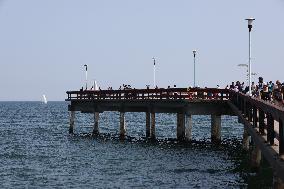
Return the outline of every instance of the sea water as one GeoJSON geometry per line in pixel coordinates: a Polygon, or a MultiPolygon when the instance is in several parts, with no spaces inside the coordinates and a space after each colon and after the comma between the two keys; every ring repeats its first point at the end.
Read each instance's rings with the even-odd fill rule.
{"type": "Polygon", "coordinates": [[[125,113],[127,133],[126,140],[119,140],[119,112],[105,112],[100,115],[99,125],[101,134],[95,137],[91,136],[94,119],[92,114],[76,113],[74,136],[68,134],[69,124],[69,115],[67,110],[68,102],[49,102],[45,104],[38,102],[0,102],[0,188],[246,188],[250,187],[263,188],[268,188],[272,186],[272,170],[265,161],[257,172],[251,170],[249,164],[249,155],[242,150],[241,143],[243,126],[237,122],[237,117],[227,116],[222,116],[222,144],[218,146],[210,144],[210,116],[192,116],[193,124],[192,135],[193,143],[176,142],[176,114],[156,114],[156,141],[146,140],[145,135],[145,113],[125,113]]]}

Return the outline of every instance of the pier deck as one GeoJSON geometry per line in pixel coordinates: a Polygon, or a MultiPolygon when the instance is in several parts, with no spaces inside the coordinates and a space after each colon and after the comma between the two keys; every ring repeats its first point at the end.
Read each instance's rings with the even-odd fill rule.
{"type": "Polygon", "coordinates": [[[243,148],[249,150],[249,141],[252,140],[255,145],[254,154],[252,164],[257,167],[260,163],[261,156],[265,157],[272,166],[277,177],[276,182],[278,188],[283,188],[284,174],[284,109],[269,102],[254,98],[240,93],[225,89],[213,89],[207,88],[203,89],[195,88],[174,88],[170,89],[128,89],[124,90],[76,91],[67,91],[68,98],[65,100],[71,102],[68,108],[70,112],[70,127],[69,132],[73,134],[75,111],[80,111],[84,113],[93,113],[95,121],[93,134],[99,134],[99,113],[106,111],[120,111],[120,134],[123,138],[126,134],[126,130],[124,112],[146,112],[146,137],[155,138],[155,113],[177,113],[177,140],[191,140],[192,121],[191,115],[211,115],[211,141],[218,143],[221,139],[221,115],[234,115],[239,117],[239,121],[244,124],[243,144],[243,148]]]}

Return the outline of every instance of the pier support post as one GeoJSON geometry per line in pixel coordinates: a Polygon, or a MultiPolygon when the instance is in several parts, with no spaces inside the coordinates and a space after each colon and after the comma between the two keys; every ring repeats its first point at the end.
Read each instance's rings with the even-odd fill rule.
{"type": "Polygon", "coordinates": [[[75,111],[70,111],[70,121],[69,134],[73,134],[74,130],[75,115],[75,111]]]}
{"type": "Polygon", "coordinates": [[[260,167],[261,157],[261,151],[259,147],[257,146],[255,146],[252,152],[251,157],[251,167],[254,169],[258,169],[260,167]]]}
{"type": "Polygon", "coordinates": [[[183,113],[177,113],[177,140],[184,140],[185,136],[185,114],[183,113]]]}
{"type": "Polygon", "coordinates": [[[192,115],[186,115],[185,118],[185,137],[186,141],[191,141],[192,139],[192,115]]]}
{"type": "Polygon", "coordinates": [[[124,139],[126,134],[125,121],[125,112],[120,112],[120,138],[123,139],[124,139]]]}
{"type": "Polygon", "coordinates": [[[93,131],[93,135],[95,135],[99,134],[99,112],[95,112],[94,115],[94,124],[93,131]]]}
{"type": "Polygon", "coordinates": [[[149,138],[150,136],[150,112],[146,112],[146,138],[149,138]]]}
{"type": "Polygon", "coordinates": [[[242,144],[244,150],[248,151],[249,149],[249,143],[250,137],[247,129],[244,125],[243,137],[242,144]]]}
{"type": "Polygon", "coordinates": [[[284,189],[284,181],[282,180],[274,173],[273,176],[273,188],[278,189],[284,189]]]}
{"type": "Polygon", "coordinates": [[[151,114],[151,129],[150,136],[153,140],[154,139],[156,138],[155,133],[155,114],[153,111],[151,114]]]}
{"type": "Polygon", "coordinates": [[[221,141],[221,115],[211,115],[211,142],[214,143],[220,143],[221,141]]]}

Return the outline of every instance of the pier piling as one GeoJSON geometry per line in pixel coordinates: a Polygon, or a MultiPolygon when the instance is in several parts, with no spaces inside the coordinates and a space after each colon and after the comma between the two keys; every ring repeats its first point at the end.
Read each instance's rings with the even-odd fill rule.
{"type": "Polygon", "coordinates": [[[221,141],[221,115],[213,115],[215,114],[211,115],[211,141],[214,143],[220,143],[221,141]]]}
{"type": "Polygon", "coordinates": [[[273,180],[273,187],[276,189],[284,189],[284,183],[281,179],[280,177],[279,179],[279,175],[275,174],[275,173],[274,171],[273,180]]]}
{"type": "Polygon", "coordinates": [[[185,119],[185,137],[186,141],[191,141],[192,139],[192,115],[190,115],[186,114],[185,119]]]}
{"type": "Polygon", "coordinates": [[[155,114],[153,111],[151,114],[151,129],[150,136],[153,140],[154,139],[156,138],[155,133],[155,114]]]}
{"type": "Polygon", "coordinates": [[[99,112],[95,112],[94,115],[94,124],[93,131],[93,135],[95,135],[99,134],[99,112]]]}
{"type": "Polygon", "coordinates": [[[146,112],[146,138],[149,138],[150,136],[150,112],[146,112]]]}
{"type": "Polygon", "coordinates": [[[246,127],[244,125],[243,137],[242,142],[242,146],[244,150],[248,151],[249,149],[249,144],[250,138],[249,133],[246,127]]]}
{"type": "Polygon", "coordinates": [[[70,121],[69,134],[73,134],[74,130],[75,115],[75,111],[70,111],[70,121]]]}
{"type": "Polygon", "coordinates": [[[177,140],[184,140],[185,136],[185,114],[183,113],[177,113],[177,140]]]}
{"type": "Polygon", "coordinates": [[[252,152],[251,157],[251,167],[254,169],[258,169],[260,167],[261,159],[261,151],[259,147],[257,146],[255,146],[252,152]]]}
{"type": "Polygon", "coordinates": [[[123,139],[124,139],[126,134],[125,119],[125,112],[120,112],[120,138],[123,139]]]}

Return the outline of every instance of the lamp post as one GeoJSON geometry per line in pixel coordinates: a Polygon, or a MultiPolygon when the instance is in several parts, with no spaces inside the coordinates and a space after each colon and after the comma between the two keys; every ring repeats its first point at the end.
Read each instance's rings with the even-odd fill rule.
{"type": "Polygon", "coordinates": [[[152,58],[153,60],[153,81],[154,89],[156,86],[156,68],[155,70],[156,61],[154,57],[152,58]]]}
{"type": "Polygon", "coordinates": [[[249,37],[249,60],[248,71],[249,73],[248,72],[249,76],[249,95],[250,97],[252,93],[251,92],[251,38],[252,22],[256,19],[252,18],[247,18],[249,19],[244,19],[248,21],[249,37]]]}
{"type": "Polygon", "coordinates": [[[87,64],[84,65],[85,69],[85,77],[86,87],[86,91],[87,89],[87,81],[88,83],[87,76],[87,66],[88,68],[87,64]]]}
{"type": "Polygon", "coordinates": [[[192,86],[196,87],[196,82],[195,77],[196,79],[195,68],[196,56],[197,50],[193,50],[194,62],[194,85],[192,86]]]}

